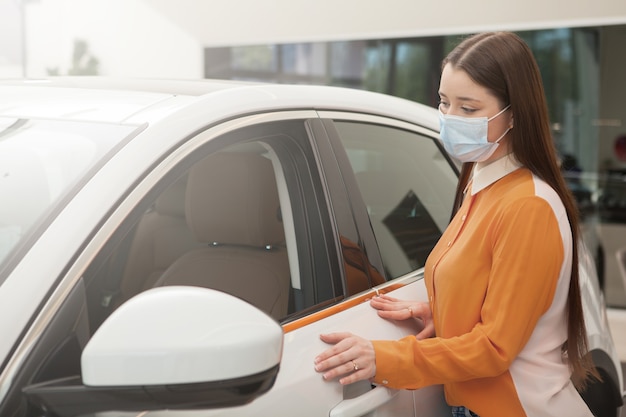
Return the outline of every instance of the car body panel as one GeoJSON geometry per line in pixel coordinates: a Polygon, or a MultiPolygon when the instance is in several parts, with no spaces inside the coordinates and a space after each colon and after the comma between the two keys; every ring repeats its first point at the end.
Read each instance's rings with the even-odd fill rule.
{"type": "MultiPolygon", "coordinates": [[[[156,411],[142,415],[153,417],[171,416],[190,417],[219,417],[269,415],[290,415],[277,409],[276,403],[281,402],[280,410],[301,410],[302,415],[325,415],[329,409],[333,410],[330,415],[345,416],[367,415],[378,416],[402,416],[437,417],[450,415],[450,410],[443,397],[443,391],[439,385],[413,391],[403,390],[391,390],[381,386],[373,388],[369,382],[364,381],[344,387],[338,384],[325,382],[313,368],[313,359],[322,350],[327,347],[319,338],[320,333],[343,331],[347,328],[365,337],[378,339],[387,338],[398,338],[416,333],[418,323],[390,323],[385,326],[371,326],[372,321],[382,320],[366,301],[377,293],[373,291],[362,296],[363,301],[354,307],[340,308],[338,313],[329,316],[312,324],[295,329],[285,335],[283,359],[280,372],[274,387],[265,395],[244,406],[227,409],[177,412],[167,411],[156,411]],[[365,413],[359,414],[348,406],[346,411],[340,409],[348,400],[359,401],[365,402],[365,413]],[[374,389],[385,392],[381,395],[371,395],[374,389]],[[390,399],[396,400],[386,403],[390,399]]],[[[383,285],[379,291],[387,292],[393,296],[402,298],[415,297],[421,300],[428,300],[421,274],[400,279],[393,285],[383,285]]],[[[134,413],[127,413],[124,417],[139,417],[134,413]]]]}

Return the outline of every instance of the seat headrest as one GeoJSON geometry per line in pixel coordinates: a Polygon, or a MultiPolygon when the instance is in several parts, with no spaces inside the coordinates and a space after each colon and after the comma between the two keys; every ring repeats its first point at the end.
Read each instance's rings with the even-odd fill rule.
{"type": "Polygon", "coordinates": [[[189,173],[185,203],[185,212],[188,225],[198,241],[212,243],[242,245],[259,247],[275,245],[284,242],[284,232],[279,212],[280,206],[273,167],[270,160],[254,153],[238,153],[234,152],[213,154],[193,166],[189,173]]]}
{"type": "Polygon", "coordinates": [[[158,196],[155,202],[155,211],[160,214],[183,218],[185,215],[185,198],[184,200],[187,178],[183,177],[172,184],[158,196]]]}

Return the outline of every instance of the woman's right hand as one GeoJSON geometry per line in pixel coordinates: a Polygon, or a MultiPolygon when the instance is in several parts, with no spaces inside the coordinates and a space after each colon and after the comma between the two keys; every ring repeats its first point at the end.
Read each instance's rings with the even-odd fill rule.
{"type": "Polygon", "coordinates": [[[435,334],[434,324],[432,318],[432,312],[428,303],[413,301],[406,301],[397,299],[384,294],[371,299],[370,304],[373,308],[377,309],[380,317],[387,319],[398,320],[417,319],[421,321],[423,325],[422,330],[416,336],[417,340],[433,337],[435,334]]]}

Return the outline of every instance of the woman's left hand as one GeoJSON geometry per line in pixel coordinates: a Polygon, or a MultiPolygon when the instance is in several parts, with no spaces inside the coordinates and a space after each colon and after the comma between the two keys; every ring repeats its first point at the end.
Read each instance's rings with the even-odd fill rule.
{"type": "Polygon", "coordinates": [[[341,332],[320,335],[321,340],[334,346],[326,350],[316,357],[314,361],[316,371],[322,373],[325,380],[331,380],[337,377],[344,375],[339,381],[342,385],[350,384],[362,380],[373,378],[376,373],[375,352],[372,344],[370,341],[346,332],[341,332]]]}

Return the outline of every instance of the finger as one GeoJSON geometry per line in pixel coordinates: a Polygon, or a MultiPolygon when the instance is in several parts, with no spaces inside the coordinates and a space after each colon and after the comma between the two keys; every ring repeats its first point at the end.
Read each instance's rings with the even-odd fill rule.
{"type": "Polygon", "coordinates": [[[432,322],[432,314],[429,305],[424,303],[425,304],[419,304],[415,306],[412,307],[412,316],[416,318],[420,319],[426,323],[432,322]]]}
{"type": "Polygon", "coordinates": [[[314,367],[317,372],[325,372],[324,378],[333,378],[349,372],[356,371],[361,367],[370,367],[375,366],[375,354],[371,342],[360,337],[352,335],[337,344],[323,352],[314,359],[314,367]],[[358,366],[355,361],[358,357],[358,366]]]}
{"type": "Polygon", "coordinates": [[[384,309],[388,309],[389,307],[389,303],[382,300],[378,297],[377,297],[370,299],[370,306],[374,308],[379,310],[384,309]]]}
{"type": "Polygon", "coordinates": [[[395,303],[402,302],[402,301],[393,297],[383,294],[381,294],[381,295],[373,297],[372,300],[375,301],[373,300],[383,303],[395,303]]]}
{"type": "Polygon", "coordinates": [[[374,308],[380,310],[397,310],[401,308],[405,303],[403,302],[386,300],[381,297],[376,297],[370,300],[370,305],[374,308]]]}
{"type": "Polygon", "coordinates": [[[329,378],[331,379],[337,376],[356,370],[352,358],[358,356],[351,350],[347,350],[345,351],[327,356],[328,351],[322,353],[322,354],[315,358],[314,365],[316,372],[325,372],[324,378],[329,378]]]}
{"type": "Polygon", "coordinates": [[[395,302],[402,301],[398,299],[391,296],[387,294],[382,294],[377,298],[384,300],[392,302],[395,302]]]}
{"type": "Polygon", "coordinates": [[[344,385],[348,385],[362,380],[366,380],[375,377],[375,370],[363,369],[359,369],[359,370],[347,375],[339,380],[340,384],[344,385]]]}
{"type": "Polygon", "coordinates": [[[415,336],[417,340],[421,340],[429,338],[434,336],[435,334],[434,325],[430,324],[428,324],[415,336]]]}
{"type": "Polygon", "coordinates": [[[430,316],[431,314],[430,308],[429,304],[420,302],[417,303],[413,304],[412,303],[411,308],[416,316],[430,316]]]}
{"type": "Polygon", "coordinates": [[[336,332],[334,333],[320,334],[320,339],[326,343],[331,344],[336,344],[349,337],[353,335],[352,334],[348,332],[336,332]]]}
{"type": "MultiPolygon", "coordinates": [[[[371,341],[356,336],[352,336],[340,342],[345,350],[338,354],[332,356],[325,360],[319,361],[319,357],[316,358],[315,371],[322,373],[325,380],[331,380],[340,377],[340,383],[344,384],[370,378],[375,375],[375,352],[371,341]]],[[[335,349],[336,345],[327,350],[335,349]]]]}
{"type": "Polygon", "coordinates": [[[341,364],[323,373],[322,377],[326,380],[332,380],[338,377],[359,371],[361,369],[355,369],[355,361],[348,361],[341,364]]]}
{"type": "Polygon", "coordinates": [[[323,371],[347,362],[351,358],[347,352],[356,344],[356,340],[352,338],[350,333],[333,333],[329,334],[324,334],[320,335],[320,338],[327,343],[333,343],[335,344],[314,358],[315,369],[318,371],[323,371]]]}
{"type": "Polygon", "coordinates": [[[386,319],[399,320],[403,320],[407,319],[411,317],[411,313],[408,309],[404,309],[402,310],[379,310],[378,313],[379,316],[386,319]]]}
{"type": "Polygon", "coordinates": [[[375,375],[375,359],[373,354],[366,354],[357,358],[358,359],[349,360],[324,372],[322,376],[326,380],[332,380],[338,377],[342,377],[339,382],[343,384],[352,383],[359,380],[371,378],[375,375]]]}

